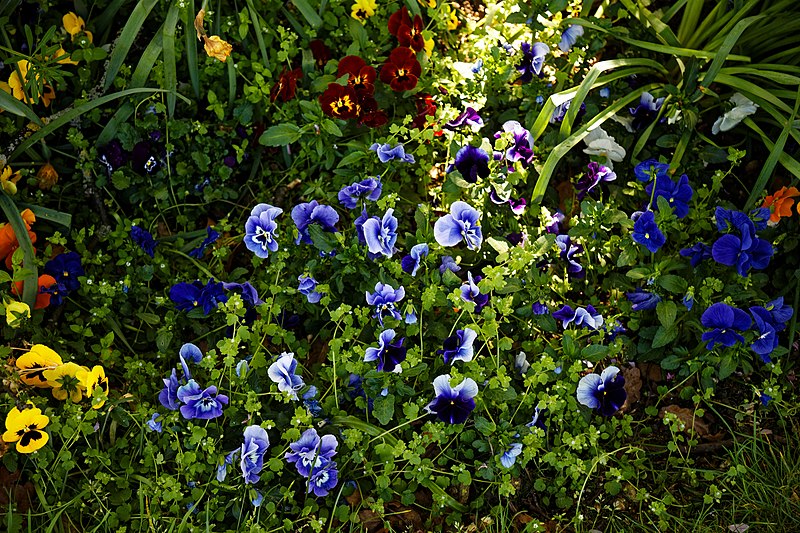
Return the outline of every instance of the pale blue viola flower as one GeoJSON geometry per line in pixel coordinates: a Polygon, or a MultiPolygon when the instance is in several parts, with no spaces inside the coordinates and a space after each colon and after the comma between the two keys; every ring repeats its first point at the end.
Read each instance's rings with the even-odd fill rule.
{"type": "Polygon", "coordinates": [[[322,296],[322,294],[316,291],[318,283],[313,277],[302,275],[298,277],[299,284],[298,289],[300,293],[306,296],[308,302],[314,304],[319,302],[322,296]]]}
{"type": "Polygon", "coordinates": [[[268,204],[262,203],[255,206],[252,210],[245,224],[245,234],[244,241],[247,248],[257,256],[263,258],[268,257],[269,253],[277,251],[278,247],[278,243],[276,239],[276,234],[277,224],[274,220],[284,211],[280,208],[272,206],[268,204]]]}
{"type": "Polygon", "coordinates": [[[467,244],[467,248],[471,250],[480,250],[483,238],[481,229],[478,223],[480,213],[464,201],[457,201],[452,204],[450,214],[444,216],[437,220],[434,226],[434,235],[437,242],[442,246],[446,247],[455,246],[463,240],[467,244]]]}
{"type": "Polygon", "coordinates": [[[397,240],[397,231],[398,223],[397,218],[393,216],[393,209],[388,209],[381,220],[374,216],[363,223],[363,227],[364,237],[370,253],[377,254],[382,254],[387,257],[391,257],[394,252],[394,245],[397,240]]]}
{"type": "Polygon", "coordinates": [[[147,422],[147,425],[149,429],[158,433],[162,433],[163,427],[162,422],[156,420],[162,417],[159,413],[153,413],[151,417],[147,422]]]}
{"type": "Polygon", "coordinates": [[[329,206],[319,204],[315,199],[310,202],[302,203],[296,206],[292,209],[291,216],[298,230],[298,235],[294,244],[299,244],[302,242],[308,244],[314,244],[307,229],[312,224],[317,224],[325,231],[334,233],[338,232],[334,225],[339,221],[339,216],[333,208],[329,206]]]}
{"type": "Polygon", "coordinates": [[[246,377],[249,371],[249,365],[247,360],[243,359],[236,364],[235,371],[237,377],[246,377]]]}
{"type": "Polygon", "coordinates": [[[447,255],[441,257],[441,264],[439,268],[440,273],[443,274],[447,269],[454,273],[458,272],[462,269],[455,261],[452,256],[447,255]]]}
{"type": "Polygon", "coordinates": [[[507,451],[502,454],[500,458],[500,462],[504,468],[509,469],[514,465],[518,456],[522,453],[523,445],[520,443],[512,443],[507,451]]]}
{"type": "Polygon", "coordinates": [[[427,243],[421,243],[412,247],[409,255],[403,257],[401,261],[401,268],[407,273],[415,276],[420,266],[421,259],[429,254],[429,247],[427,243]]]}
{"type": "Polygon", "coordinates": [[[402,144],[398,144],[394,147],[393,147],[387,143],[383,144],[374,143],[369,149],[376,152],[382,164],[396,159],[408,163],[416,163],[412,154],[406,154],[402,144]]]}
{"type": "Polygon", "coordinates": [[[284,352],[268,369],[268,375],[272,381],[278,385],[279,391],[287,393],[294,400],[298,399],[297,392],[305,385],[301,377],[295,374],[298,363],[294,358],[294,354],[290,352],[288,353],[284,352]]]}
{"type": "Polygon", "coordinates": [[[378,318],[381,325],[383,325],[383,319],[389,315],[396,320],[402,320],[402,317],[395,304],[402,300],[405,295],[405,291],[402,286],[395,290],[391,285],[385,284],[378,282],[375,286],[375,293],[366,292],[366,300],[368,304],[375,307],[375,313],[372,318],[378,318]]]}
{"type": "Polygon", "coordinates": [[[253,489],[251,493],[251,502],[253,506],[257,508],[260,507],[263,502],[263,496],[261,492],[257,490],[253,489]]]}
{"type": "Polygon", "coordinates": [[[584,28],[579,25],[570,25],[562,34],[562,36],[558,46],[561,51],[565,53],[569,51],[575,44],[578,38],[584,34],[584,28]]]}
{"type": "Polygon", "coordinates": [[[290,451],[283,455],[287,462],[294,464],[299,474],[304,477],[308,477],[312,470],[319,470],[323,465],[323,461],[331,461],[336,452],[338,441],[334,435],[325,435],[320,438],[315,428],[310,428],[304,432],[296,442],[290,443],[290,451]]]}
{"type": "Polygon", "coordinates": [[[251,425],[244,429],[244,442],[241,447],[240,458],[240,467],[244,478],[245,484],[256,484],[260,479],[260,473],[263,467],[264,456],[270,444],[266,430],[257,425],[251,425]]]}
{"type": "Polygon", "coordinates": [[[380,197],[382,190],[382,185],[379,179],[373,178],[369,178],[344,187],[338,192],[338,200],[343,206],[349,209],[355,209],[358,205],[358,201],[362,199],[366,200],[375,201],[380,197]]]}
{"type": "Polygon", "coordinates": [[[576,393],[578,402],[597,411],[604,416],[610,417],[620,409],[625,402],[627,395],[624,387],[625,383],[624,377],[616,366],[609,366],[599,375],[592,373],[585,376],[579,382],[576,393]]]}

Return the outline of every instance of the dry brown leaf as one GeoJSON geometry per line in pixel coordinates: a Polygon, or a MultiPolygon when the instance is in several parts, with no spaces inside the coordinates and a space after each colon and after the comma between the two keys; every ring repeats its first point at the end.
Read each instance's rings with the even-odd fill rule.
{"type": "Polygon", "coordinates": [[[624,387],[627,394],[626,400],[621,409],[624,413],[629,407],[639,401],[640,397],[640,393],[642,385],[641,372],[638,367],[631,367],[622,368],[622,373],[625,380],[625,384],[624,387]]]}
{"type": "Polygon", "coordinates": [[[694,431],[699,437],[708,437],[710,434],[710,429],[708,423],[700,417],[696,417],[693,409],[685,408],[674,405],[669,405],[661,409],[659,416],[662,420],[667,412],[677,417],[684,424],[683,430],[687,432],[694,431]]]}

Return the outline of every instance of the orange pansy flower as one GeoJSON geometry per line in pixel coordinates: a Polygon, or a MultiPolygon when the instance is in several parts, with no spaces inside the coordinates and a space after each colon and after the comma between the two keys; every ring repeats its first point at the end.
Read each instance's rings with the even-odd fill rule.
{"type": "Polygon", "coordinates": [[[771,209],[770,223],[776,224],[782,217],[791,216],[791,208],[794,203],[793,198],[800,196],[800,191],[794,187],[783,187],[771,195],[767,196],[762,207],[766,207],[771,209]]]}

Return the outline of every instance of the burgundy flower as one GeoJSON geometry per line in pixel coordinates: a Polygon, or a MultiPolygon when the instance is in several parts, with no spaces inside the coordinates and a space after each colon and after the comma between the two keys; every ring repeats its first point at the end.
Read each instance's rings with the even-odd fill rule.
{"type": "Polygon", "coordinates": [[[338,68],[337,77],[341,77],[345,74],[349,74],[348,85],[352,87],[359,93],[363,92],[372,95],[374,92],[374,82],[376,78],[376,72],[375,68],[369,65],[361,58],[357,56],[351,55],[343,58],[339,61],[338,68]]]}
{"type": "Polygon", "coordinates": [[[376,128],[382,126],[388,122],[388,117],[384,111],[379,109],[377,102],[371,94],[358,93],[358,122],[369,127],[376,128]]]}
{"type": "Polygon", "coordinates": [[[396,36],[400,45],[412,48],[419,53],[424,47],[424,39],[422,32],[424,28],[422,18],[418,15],[413,18],[413,23],[409,24],[402,24],[399,28],[396,36]]]}
{"type": "Polygon", "coordinates": [[[308,44],[318,69],[322,69],[329,60],[330,58],[330,50],[321,39],[315,39],[308,44]]]}
{"type": "Polygon", "coordinates": [[[381,69],[380,76],[381,81],[389,85],[395,91],[401,91],[410,90],[416,87],[421,71],[421,65],[417,60],[414,52],[411,48],[403,47],[398,47],[392,51],[381,69]]]}
{"type": "Polygon", "coordinates": [[[281,73],[278,81],[272,88],[270,92],[270,101],[274,103],[276,99],[280,99],[283,103],[295,98],[296,94],[297,81],[303,77],[302,69],[298,68],[290,70],[284,67],[281,73]]]}
{"type": "Polygon", "coordinates": [[[359,113],[358,99],[355,89],[349,86],[344,87],[335,83],[330,83],[324,93],[319,97],[319,101],[325,114],[337,118],[345,120],[357,117],[359,113]]]}
{"type": "Polygon", "coordinates": [[[388,23],[388,30],[391,35],[397,37],[401,26],[411,26],[412,22],[406,7],[405,6],[390,16],[388,23]]]}

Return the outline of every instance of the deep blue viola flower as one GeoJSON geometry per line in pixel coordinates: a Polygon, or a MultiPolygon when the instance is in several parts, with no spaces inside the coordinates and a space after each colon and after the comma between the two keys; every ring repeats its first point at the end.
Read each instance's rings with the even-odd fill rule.
{"type": "Polygon", "coordinates": [[[657,113],[661,108],[665,99],[663,97],[656,99],[648,92],[644,91],[641,95],[639,104],[634,108],[629,108],[629,111],[633,118],[631,126],[636,130],[640,129],[648,124],[655,118],[657,113]]]}
{"type": "Polygon", "coordinates": [[[366,292],[366,300],[369,305],[374,306],[375,310],[372,318],[378,318],[382,327],[384,317],[390,316],[396,320],[402,320],[402,317],[395,305],[405,297],[405,291],[402,286],[395,290],[391,285],[385,284],[378,282],[375,286],[375,293],[366,292]]]}
{"type": "Polygon", "coordinates": [[[651,211],[646,211],[638,216],[635,220],[634,229],[632,233],[632,237],[634,241],[645,246],[651,253],[657,252],[666,242],[666,238],[659,228],[655,221],[655,214],[651,211]]]}
{"type": "Polygon", "coordinates": [[[527,43],[522,43],[521,48],[523,56],[520,61],[515,67],[521,74],[519,79],[523,84],[532,81],[534,75],[541,76],[541,73],[545,58],[549,51],[549,46],[541,42],[537,42],[533,44],[527,43]]]}
{"type": "Polygon", "coordinates": [[[658,177],[668,178],[669,164],[667,163],[661,163],[654,159],[648,159],[636,165],[634,169],[634,173],[637,180],[644,182],[648,182],[658,177]]]}
{"type": "Polygon", "coordinates": [[[276,234],[277,224],[274,220],[284,211],[280,208],[272,206],[268,204],[262,203],[255,206],[252,210],[245,224],[245,235],[244,242],[247,248],[257,256],[263,258],[268,257],[269,253],[277,251],[278,247],[278,243],[276,239],[276,234]]]}
{"type": "Polygon", "coordinates": [[[62,295],[65,296],[81,287],[79,277],[85,274],[79,254],[74,252],[63,253],[56,256],[45,264],[44,271],[55,279],[57,283],[63,284],[67,293],[62,295]]]}
{"type": "Polygon", "coordinates": [[[508,449],[502,454],[500,458],[500,462],[503,467],[507,469],[511,468],[515,463],[518,456],[522,453],[523,445],[520,443],[512,443],[508,449]]]}
{"type": "Polygon", "coordinates": [[[177,391],[181,384],[180,383],[177,377],[176,369],[173,367],[170,377],[163,380],[165,387],[160,392],[158,398],[160,403],[166,408],[173,411],[180,409],[180,402],[177,396],[177,391]]]}
{"type": "Polygon", "coordinates": [[[467,107],[465,111],[457,117],[444,125],[444,128],[453,131],[465,126],[469,127],[474,131],[480,130],[485,123],[476,110],[471,107],[467,107]]]}
{"type": "Polygon", "coordinates": [[[730,210],[717,206],[714,217],[716,222],[717,230],[722,233],[726,233],[730,231],[738,231],[740,234],[746,232],[751,235],[756,231],[754,223],[744,212],[730,210]]]}
{"type": "Polygon", "coordinates": [[[181,415],[187,420],[196,419],[209,420],[221,416],[223,411],[223,405],[228,405],[228,398],[226,395],[218,394],[215,385],[202,390],[195,380],[192,379],[177,389],[177,398],[184,404],[180,408],[181,415]]]}
{"type": "Polygon", "coordinates": [[[366,244],[363,228],[363,224],[370,218],[365,206],[362,210],[361,215],[354,221],[354,225],[356,229],[358,238],[359,244],[364,245],[366,244]]]}
{"type": "Polygon", "coordinates": [[[325,205],[320,205],[315,199],[310,202],[303,203],[296,206],[292,209],[291,216],[298,230],[298,235],[294,244],[299,244],[302,242],[308,244],[314,244],[308,232],[309,225],[314,224],[318,224],[325,231],[334,233],[338,232],[335,226],[339,219],[339,215],[332,207],[325,205]]]}
{"type": "Polygon", "coordinates": [[[779,297],[769,302],[764,306],[765,310],[769,312],[771,316],[771,323],[778,333],[779,332],[786,328],[786,323],[793,315],[793,311],[792,307],[784,304],[784,297],[779,297]]]}
{"type": "Polygon", "coordinates": [[[434,226],[434,235],[437,242],[442,246],[446,247],[455,246],[463,240],[467,243],[467,248],[471,250],[480,250],[483,238],[481,229],[478,223],[480,213],[464,201],[456,201],[451,206],[451,213],[437,220],[434,226]]]}
{"type": "Polygon", "coordinates": [[[380,159],[381,163],[385,163],[396,159],[408,163],[416,163],[412,154],[406,154],[402,144],[398,144],[394,147],[391,147],[388,143],[382,145],[375,143],[368,149],[375,151],[380,159]]]}
{"type": "Polygon", "coordinates": [[[451,256],[447,255],[441,257],[441,264],[439,268],[440,273],[443,274],[447,270],[449,270],[454,273],[460,272],[461,268],[451,256]]]}
{"type": "Polygon", "coordinates": [[[154,251],[157,244],[158,244],[154,239],[151,233],[144,229],[136,225],[131,225],[130,235],[132,240],[137,245],[152,258],[154,257],[154,251]]]}
{"type": "MultiPolygon", "coordinates": [[[[688,181],[688,178],[684,173],[676,184],[673,180],[667,176],[657,176],[655,180],[655,191],[651,208],[658,211],[657,198],[660,196],[665,198],[673,209],[677,217],[682,219],[689,213],[689,204],[693,195],[693,191],[688,181]]],[[[647,185],[646,190],[647,195],[652,195],[653,181],[647,185]]]]}
{"type": "Polygon", "coordinates": [[[194,258],[199,259],[203,256],[207,247],[217,241],[221,234],[209,226],[206,228],[207,232],[207,236],[199,246],[188,253],[188,255],[194,258]]]}
{"type": "Polygon", "coordinates": [[[437,354],[442,354],[445,362],[452,364],[456,361],[470,362],[473,358],[474,352],[473,342],[477,339],[477,332],[469,328],[465,328],[462,330],[457,330],[455,335],[448,337],[443,343],[443,349],[437,350],[437,354]]]}
{"type": "Polygon", "coordinates": [[[328,495],[331,490],[338,484],[338,475],[337,464],[333,461],[323,459],[320,467],[312,471],[309,477],[308,484],[308,494],[312,493],[318,497],[323,497],[328,495]]]}
{"type": "Polygon", "coordinates": [[[241,447],[240,458],[240,464],[245,484],[256,484],[260,479],[260,473],[263,468],[263,464],[264,456],[270,445],[267,431],[256,425],[251,425],[244,429],[244,441],[241,447]]]}
{"type": "Polygon", "coordinates": [[[436,398],[426,406],[427,410],[438,417],[442,421],[449,424],[461,424],[465,422],[475,407],[475,397],[478,393],[478,385],[472,378],[466,378],[455,387],[451,386],[451,377],[448,373],[435,378],[433,384],[436,398]]]}
{"type": "Polygon", "coordinates": [[[771,216],[771,212],[770,208],[764,207],[754,209],[750,213],[750,217],[754,224],[756,231],[761,231],[767,228],[771,216]]]}
{"type": "Polygon", "coordinates": [[[388,208],[382,219],[373,217],[365,221],[362,228],[364,233],[364,237],[370,253],[375,254],[382,254],[387,257],[391,257],[395,251],[394,246],[397,240],[397,231],[398,223],[397,218],[393,216],[393,209],[388,208]]]}
{"type": "Polygon", "coordinates": [[[592,373],[581,378],[577,388],[577,396],[578,402],[597,411],[604,416],[610,417],[620,409],[628,397],[624,387],[626,381],[616,366],[609,366],[599,375],[592,373]]]}
{"type": "Polygon", "coordinates": [[[326,435],[320,438],[315,428],[311,428],[303,432],[299,440],[289,444],[290,451],[285,453],[284,457],[288,463],[294,464],[299,474],[304,477],[308,477],[312,470],[318,470],[322,465],[323,461],[331,461],[336,454],[336,449],[338,445],[338,441],[334,435],[326,435]]]}
{"type": "Polygon", "coordinates": [[[161,433],[163,429],[163,425],[161,421],[156,421],[162,416],[158,413],[153,413],[150,419],[146,422],[149,429],[154,432],[161,433]]]}
{"type": "Polygon", "coordinates": [[[771,362],[770,356],[775,349],[779,344],[777,331],[772,323],[772,316],[765,308],[758,306],[749,308],[754,322],[754,328],[758,334],[758,336],[751,345],[754,352],[759,355],[763,362],[767,363],[771,362]]]}
{"type": "Polygon", "coordinates": [[[349,209],[357,208],[359,200],[364,200],[375,201],[379,199],[382,192],[382,184],[379,179],[373,178],[368,178],[359,182],[343,187],[338,194],[338,200],[343,206],[349,209]]]}
{"type": "Polygon", "coordinates": [[[562,34],[558,47],[562,52],[567,53],[575,44],[578,38],[584,34],[584,28],[579,25],[570,25],[562,34]]]}
{"type": "Polygon", "coordinates": [[[190,311],[199,306],[200,302],[200,295],[204,285],[198,280],[191,283],[181,282],[176,284],[171,287],[169,293],[170,299],[175,303],[178,310],[186,311],[190,311]]]}
{"type": "Polygon", "coordinates": [[[626,296],[632,304],[632,311],[643,311],[655,309],[662,298],[657,294],[645,291],[640,288],[636,288],[635,291],[626,293],[626,296]]]}
{"type": "Polygon", "coordinates": [[[721,236],[712,246],[712,256],[716,262],[728,266],[736,265],[738,274],[743,277],[747,276],[751,268],[759,270],[767,267],[774,252],[773,248],[769,242],[754,236],[755,226],[751,223],[742,227],[741,237],[731,233],[721,236]]]}
{"type": "Polygon", "coordinates": [[[203,358],[202,352],[199,347],[192,343],[184,343],[181,347],[179,351],[179,357],[184,361],[191,362],[197,364],[201,362],[203,358]]]}
{"type": "Polygon", "coordinates": [[[490,171],[488,166],[489,156],[483,149],[467,145],[461,148],[456,154],[454,164],[449,167],[448,172],[451,172],[454,168],[457,169],[464,179],[470,183],[476,183],[478,177],[485,178],[489,177],[490,171]]]}
{"type": "Polygon", "coordinates": [[[739,342],[744,344],[745,338],[736,331],[742,332],[749,329],[752,322],[747,313],[722,302],[719,302],[712,305],[705,311],[701,317],[701,322],[704,327],[713,329],[704,333],[701,337],[703,341],[707,341],[706,349],[711,350],[716,344],[720,344],[726,347],[730,347],[739,342]]]}
{"type": "Polygon", "coordinates": [[[548,309],[547,305],[537,301],[532,304],[532,311],[534,315],[544,315],[549,313],[549,309],[548,309]]]}
{"type": "Polygon", "coordinates": [[[299,285],[298,290],[301,294],[305,295],[309,303],[315,304],[319,302],[323,294],[316,291],[318,283],[313,277],[301,275],[298,278],[299,285]]]}
{"type": "Polygon", "coordinates": [[[288,353],[284,352],[278,358],[268,369],[268,375],[272,381],[278,385],[279,391],[287,393],[294,400],[298,400],[297,391],[303,388],[305,385],[301,377],[296,375],[296,371],[298,363],[294,358],[294,354],[290,352],[288,353]]]}
{"type": "Polygon", "coordinates": [[[692,294],[686,294],[682,299],[682,304],[688,309],[686,310],[690,310],[693,308],[694,302],[694,298],[692,294]]]}
{"type": "Polygon", "coordinates": [[[403,257],[401,261],[401,268],[407,273],[415,276],[420,266],[420,263],[423,257],[427,257],[429,253],[429,247],[427,243],[421,243],[412,247],[409,254],[403,257]]]}
{"type": "Polygon", "coordinates": [[[489,298],[488,294],[481,293],[477,283],[481,280],[481,276],[477,276],[473,279],[471,272],[468,272],[468,280],[463,283],[461,287],[461,297],[463,301],[475,303],[475,312],[478,313],[488,304],[489,298]]]}
{"type": "Polygon", "coordinates": [[[608,182],[616,180],[616,174],[606,166],[596,162],[590,162],[587,171],[578,181],[575,185],[575,188],[578,193],[578,200],[580,201],[596,187],[602,182],[608,182]]]}
{"type": "Polygon", "coordinates": [[[368,362],[377,361],[377,371],[401,372],[400,365],[406,358],[407,348],[403,347],[404,337],[392,342],[396,335],[394,329],[386,329],[379,336],[379,347],[368,347],[366,350],[364,361],[368,362]]]}
{"type": "MultiPolygon", "coordinates": [[[[572,100],[568,100],[556,106],[552,114],[549,122],[552,124],[556,123],[560,123],[564,121],[565,116],[571,105],[572,100]]],[[[584,102],[582,102],[578,111],[576,115],[576,120],[580,120],[586,112],[586,106],[584,102]]]]}
{"type": "Polygon", "coordinates": [[[569,305],[565,305],[560,309],[552,313],[553,318],[562,321],[562,327],[565,329],[572,323],[578,326],[596,330],[602,326],[604,321],[602,316],[596,310],[592,305],[587,305],[587,308],[577,307],[574,311],[569,305]]]}
{"type": "Polygon", "coordinates": [[[223,282],[223,288],[227,291],[233,291],[241,295],[241,297],[246,306],[253,307],[263,304],[265,302],[259,298],[257,291],[253,285],[249,282],[241,283],[223,282]]]}
{"type": "Polygon", "coordinates": [[[691,247],[680,250],[680,255],[682,256],[691,258],[691,265],[694,269],[703,261],[712,257],[712,251],[711,247],[701,242],[698,242],[691,247]]]}
{"type": "Polygon", "coordinates": [[[522,162],[523,166],[526,166],[532,162],[534,155],[533,149],[534,147],[534,140],[532,134],[517,121],[513,120],[509,120],[504,123],[502,127],[502,131],[495,133],[494,138],[499,139],[505,133],[511,133],[513,142],[506,150],[504,158],[511,163],[518,161],[522,162]]]}
{"type": "Polygon", "coordinates": [[[773,397],[765,393],[760,393],[759,398],[763,406],[766,407],[768,406],[769,402],[773,400],[773,397]]]}
{"type": "Polygon", "coordinates": [[[216,309],[220,303],[226,302],[228,298],[224,291],[223,284],[220,282],[215,282],[212,277],[205,286],[202,287],[199,297],[199,304],[202,308],[205,315],[216,309]]]}
{"type": "Polygon", "coordinates": [[[585,277],[585,272],[582,267],[574,258],[575,255],[584,251],[582,245],[573,243],[568,235],[558,235],[555,242],[560,251],[560,258],[568,262],[567,271],[571,277],[578,279],[585,277]]]}

